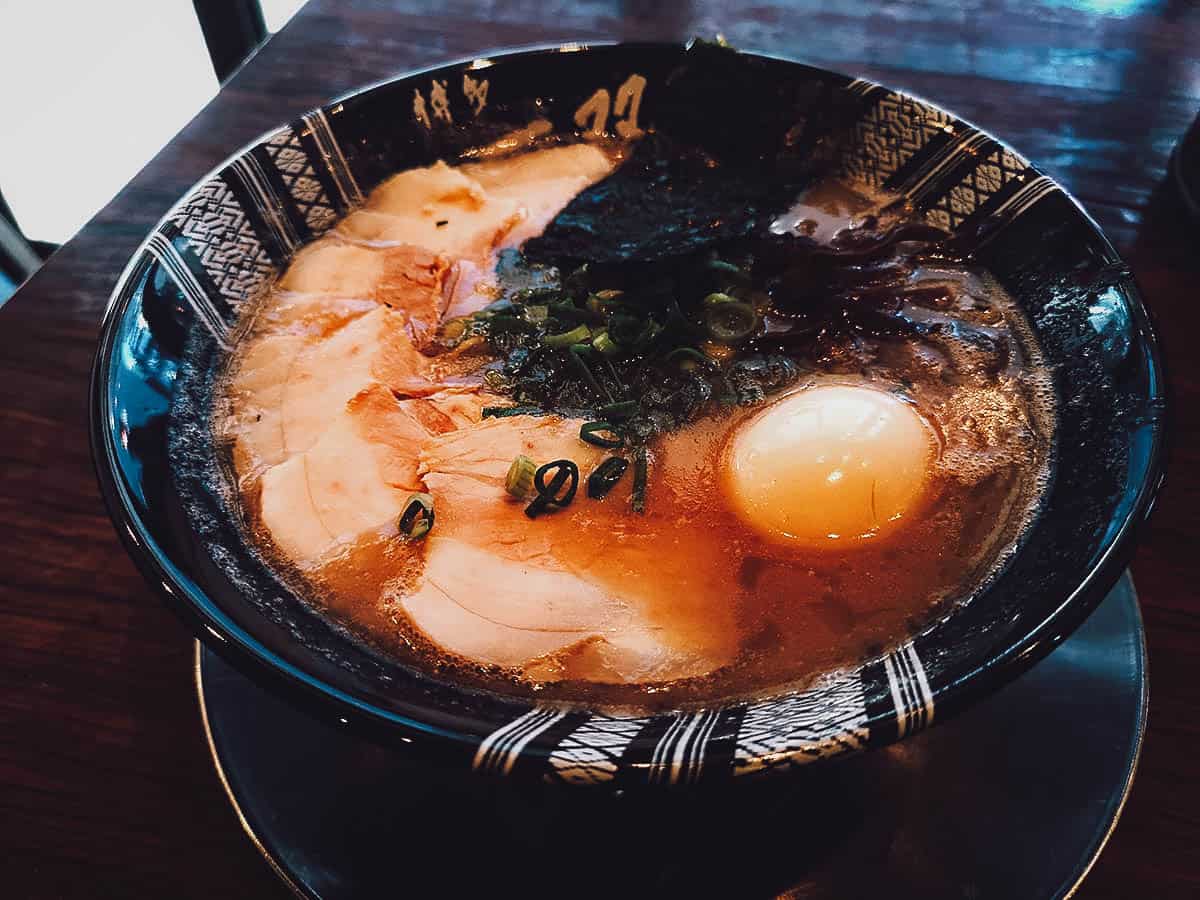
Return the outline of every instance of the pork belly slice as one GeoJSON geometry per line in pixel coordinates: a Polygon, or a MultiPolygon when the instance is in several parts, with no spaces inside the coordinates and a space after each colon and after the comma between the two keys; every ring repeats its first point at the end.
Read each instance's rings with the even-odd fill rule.
{"type": "Polygon", "coordinates": [[[427,557],[419,588],[404,598],[403,609],[423,634],[447,652],[474,662],[518,669],[539,680],[583,679],[605,683],[618,683],[668,680],[709,671],[713,661],[689,655],[670,645],[666,627],[649,623],[630,603],[612,591],[543,560],[541,564],[509,558],[450,537],[427,538],[427,557]]]}
{"type": "Polygon", "coordinates": [[[652,539],[638,533],[627,505],[618,500],[599,502],[586,500],[583,481],[606,453],[578,440],[580,422],[551,416],[498,418],[462,427],[426,442],[418,471],[434,499],[437,521],[419,587],[401,602],[414,625],[439,647],[475,662],[515,668],[538,680],[577,678],[610,683],[664,681],[705,674],[730,662],[737,646],[731,616],[720,611],[708,621],[709,610],[676,602],[678,573],[691,569],[703,573],[686,544],[669,545],[664,560],[652,539]],[[573,459],[582,471],[576,502],[566,510],[530,519],[523,514],[525,503],[505,494],[503,480],[516,454],[524,453],[540,463],[562,458],[573,459]],[[630,578],[630,566],[642,569],[630,578]]]}
{"type": "Polygon", "coordinates": [[[487,399],[473,394],[440,393],[426,398],[398,399],[382,384],[372,384],[351,398],[310,448],[265,471],[261,479],[260,507],[262,523],[277,547],[302,568],[309,568],[340,549],[375,531],[395,532],[397,520],[410,494],[425,490],[417,470],[420,451],[428,441],[478,417],[478,410],[487,399]]]}
{"type": "Polygon", "coordinates": [[[414,334],[421,335],[436,327],[442,317],[448,298],[447,279],[453,260],[433,250],[408,242],[393,246],[375,248],[348,243],[328,236],[303,249],[292,262],[279,285],[281,291],[313,298],[308,300],[289,297],[265,313],[266,321],[281,320],[280,327],[293,328],[297,322],[323,315],[336,321],[337,312],[348,312],[347,305],[330,311],[328,298],[346,298],[352,301],[372,301],[403,314],[411,324],[414,334]]]}
{"type": "Polygon", "coordinates": [[[610,173],[614,167],[613,159],[593,145],[582,143],[533,151],[499,159],[465,165],[459,170],[478,184],[491,199],[517,203],[522,211],[522,220],[500,241],[502,247],[518,247],[527,239],[541,234],[550,221],[581,191],[610,173]]]}
{"type": "Polygon", "coordinates": [[[491,196],[473,179],[440,161],[429,167],[409,170],[393,176],[372,192],[364,209],[351,214],[337,227],[337,234],[346,239],[380,245],[409,244],[455,259],[483,260],[524,217],[520,203],[510,198],[491,196]]]}

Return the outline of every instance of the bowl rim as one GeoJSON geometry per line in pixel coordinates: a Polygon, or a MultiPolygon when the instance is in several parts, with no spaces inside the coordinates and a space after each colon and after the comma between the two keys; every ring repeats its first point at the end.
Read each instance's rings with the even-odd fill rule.
{"type": "MultiPolygon", "coordinates": [[[[110,293],[99,326],[100,335],[89,384],[89,434],[92,460],[105,504],[123,545],[145,578],[189,624],[198,637],[253,677],[309,702],[328,719],[354,727],[395,747],[396,730],[407,745],[415,738],[435,738],[443,747],[445,739],[474,751],[483,736],[476,730],[443,727],[382,707],[338,687],[281,657],[231,618],[199,586],[175,570],[136,511],[119,470],[107,422],[111,384],[108,376],[119,325],[135,293],[136,274],[156,230],[186,205],[198,189],[247,152],[289,127],[283,122],[242,145],[191,185],[157,222],[133,252],[110,293]]],[[[1127,279],[1131,329],[1139,335],[1152,398],[1163,410],[1151,429],[1144,474],[1115,531],[1111,527],[1094,560],[1072,591],[1039,622],[1023,630],[1024,634],[957,677],[934,685],[929,698],[937,706],[939,722],[1024,672],[1058,645],[1091,613],[1129,564],[1138,530],[1153,509],[1165,475],[1170,428],[1169,391],[1161,344],[1134,276],[1127,279]]],[[[345,91],[313,110],[324,110],[381,88],[483,60],[496,61],[613,48],[677,52],[692,42],[587,41],[503,47],[406,71],[345,91]]],[[[893,91],[974,130],[1020,157],[1011,145],[959,115],[914,93],[860,78],[856,82],[893,91]]],[[[1118,260],[1122,259],[1095,220],[1069,191],[1050,177],[1056,191],[1069,200],[1101,247],[1118,260]]],[[[738,49],[743,56],[799,66],[849,80],[852,76],[784,55],[738,49]]],[[[679,714],[680,709],[652,713],[654,717],[679,714]]],[[[450,720],[469,721],[458,714],[445,714],[450,720]]],[[[1120,491],[1123,499],[1131,493],[1128,484],[1120,491]]],[[[795,756],[793,750],[771,756],[795,756]]]]}

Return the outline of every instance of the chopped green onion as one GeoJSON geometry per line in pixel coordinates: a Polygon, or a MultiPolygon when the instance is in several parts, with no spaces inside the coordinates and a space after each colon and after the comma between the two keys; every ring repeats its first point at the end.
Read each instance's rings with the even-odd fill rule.
{"type": "Polygon", "coordinates": [[[566,459],[560,459],[543,465],[535,472],[534,479],[535,488],[539,494],[546,494],[550,491],[544,479],[549,472],[555,472],[555,481],[563,472],[572,482],[564,496],[553,498],[550,502],[560,506],[566,506],[573,500],[578,481],[578,467],[573,461],[566,459]]]}
{"type": "Polygon", "coordinates": [[[681,369],[688,371],[699,365],[709,366],[712,361],[706,355],[691,347],[680,347],[673,350],[664,357],[664,362],[668,364],[675,363],[681,369]]]}
{"type": "Polygon", "coordinates": [[[636,414],[639,409],[639,403],[636,401],[622,401],[601,406],[598,411],[604,418],[612,420],[619,420],[628,418],[636,414]]]}
{"type": "Polygon", "coordinates": [[[535,518],[551,506],[563,508],[569,505],[573,500],[577,490],[579,478],[578,466],[570,460],[562,459],[545,464],[536,470],[533,481],[537,495],[524,511],[529,518],[535,518]],[[545,480],[546,475],[551,472],[555,474],[548,485],[545,480]]]}
{"type": "Polygon", "coordinates": [[[589,476],[587,484],[587,496],[592,499],[603,499],[619,481],[630,465],[626,459],[619,457],[610,457],[600,464],[589,476]]]}
{"type": "Polygon", "coordinates": [[[547,335],[542,338],[544,345],[553,348],[565,348],[571,345],[588,341],[590,337],[590,331],[586,325],[581,324],[568,331],[557,334],[547,335]]]}
{"type": "Polygon", "coordinates": [[[408,540],[418,540],[422,538],[432,529],[435,520],[433,497],[427,493],[417,493],[410,496],[403,512],[398,521],[398,530],[408,540]]]}
{"type": "Polygon", "coordinates": [[[604,321],[603,314],[593,312],[589,309],[576,307],[572,301],[567,300],[562,302],[551,304],[548,308],[549,315],[554,319],[571,324],[598,324],[604,321]]]}
{"type": "Polygon", "coordinates": [[[737,265],[717,258],[712,258],[706,264],[706,268],[712,273],[719,276],[740,284],[749,282],[749,275],[737,265]]]}
{"type": "Polygon", "coordinates": [[[646,491],[648,476],[648,454],[645,446],[637,448],[634,461],[634,476],[631,501],[633,510],[639,514],[644,514],[645,508],[646,491]]]}
{"type": "Polygon", "coordinates": [[[663,326],[653,319],[642,319],[626,313],[615,313],[609,317],[607,330],[610,338],[622,349],[637,351],[643,349],[662,332],[663,326]]]}
{"type": "Polygon", "coordinates": [[[549,308],[545,305],[531,305],[524,308],[524,317],[526,321],[532,324],[542,324],[547,320],[549,313],[549,308]]]}
{"type": "Polygon", "coordinates": [[[598,394],[602,394],[612,401],[613,399],[606,387],[598,380],[585,361],[584,356],[590,349],[590,345],[574,345],[569,348],[569,353],[571,360],[585,380],[598,394]]]}
{"type": "Polygon", "coordinates": [[[515,457],[506,475],[505,490],[511,495],[519,499],[525,499],[532,493],[534,485],[534,476],[538,466],[530,457],[520,454],[515,457]]]}
{"type": "Polygon", "coordinates": [[[632,348],[637,341],[644,328],[643,320],[627,313],[615,313],[608,319],[607,335],[618,345],[625,348],[632,348]]]}
{"type": "Polygon", "coordinates": [[[481,412],[481,419],[494,418],[501,418],[522,415],[534,415],[542,412],[541,408],[537,406],[525,405],[517,406],[495,407],[484,407],[481,412]]]}
{"type": "Polygon", "coordinates": [[[609,336],[607,331],[602,330],[595,335],[592,340],[592,346],[599,352],[607,356],[617,355],[621,352],[619,347],[615,344],[609,336]]]}
{"type": "Polygon", "coordinates": [[[588,295],[586,306],[590,311],[603,314],[610,311],[615,307],[621,305],[624,291],[616,289],[605,289],[588,295]]]}
{"type": "Polygon", "coordinates": [[[752,305],[732,300],[728,302],[723,301],[710,305],[705,318],[706,325],[709,333],[715,340],[726,343],[739,341],[753,334],[757,324],[757,315],[752,305]]]}
{"type": "Polygon", "coordinates": [[[514,315],[504,314],[497,314],[488,318],[488,332],[493,334],[526,332],[530,330],[528,324],[525,320],[514,315]]]}
{"type": "Polygon", "coordinates": [[[446,321],[442,327],[442,339],[446,341],[455,342],[459,341],[465,336],[468,326],[468,320],[461,318],[446,321]]]}
{"type": "Polygon", "coordinates": [[[594,421],[583,424],[580,429],[580,439],[592,445],[608,449],[615,449],[624,445],[624,438],[614,427],[611,423],[604,421],[594,421]],[[610,436],[606,437],[605,432],[610,436]]]}
{"type": "Polygon", "coordinates": [[[537,287],[524,288],[512,295],[511,302],[526,305],[536,302],[548,303],[558,301],[561,297],[561,291],[556,287],[545,285],[537,287]]]}

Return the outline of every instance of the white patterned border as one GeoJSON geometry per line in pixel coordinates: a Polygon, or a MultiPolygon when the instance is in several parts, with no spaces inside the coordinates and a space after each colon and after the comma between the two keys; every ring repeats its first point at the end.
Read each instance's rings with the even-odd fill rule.
{"type": "Polygon", "coordinates": [[[703,769],[707,747],[721,714],[721,710],[704,710],[696,712],[678,715],[656,745],[647,774],[649,783],[668,784],[692,783],[698,780],[703,769]]]}
{"type": "Polygon", "coordinates": [[[935,711],[934,701],[923,665],[912,642],[908,642],[884,657],[883,661],[895,709],[898,739],[932,725],[935,711]]]}
{"type": "Polygon", "coordinates": [[[992,212],[992,216],[1003,217],[1010,219],[1015,218],[1034,206],[1041,200],[1052,193],[1059,192],[1060,188],[1047,176],[1042,175],[1030,181],[992,212]]]}
{"type": "MultiPolygon", "coordinates": [[[[957,230],[965,221],[988,203],[994,196],[1014,183],[1029,180],[1030,185],[1039,179],[1031,175],[1028,162],[1008,149],[996,147],[984,157],[954,185],[929,206],[925,214],[926,221],[938,227],[951,231],[957,230]]],[[[1009,198],[994,214],[1005,208],[1013,198],[1009,198]]],[[[1026,188],[1020,188],[1016,193],[1021,194],[1026,188]]]]}
{"type": "Polygon", "coordinates": [[[349,209],[362,204],[364,198],[337,140],[325,112],[319,108],[306,114],[302,118],[304,125],[314,142],[337,190],[343,207],[349,209]]]}
{"type": "MultiPolygon", "coordinates": [[[[947,114],[927,106],[905,95],[889,91],[881,94],[856,124],[842,162],[842,174],[878,189],[927,145],[934,137],[953,129],[953,119],[947,114]]],[[[865,96],[873,85],[859,80],[848,86],[848,90],[865,96]]]]}
{"type": "Polygon", "coordinates": [[[321,235],[336,223],[337,213],[317,175],[311,161],[294,131],[288,127],[275,135],[263,146],[282,179],[298,211],[314,237],[321,235]]]}
{"type": "Polygon", "coordinates": [[[236,179],[248,199],[253,203],[275,242],[286,258],[290,258],[303,241],[287,212],[283,207],[275,189],[263,165],[254,152],[248,152],[232,162],[227,171],[228,177],[236,179]]]}
{"type": "Polygon", "coordinates": [[[218,177],[205,182],[170,220],[178,229],[198,258],[204,270],[222,297],[235,311],[256,294],[274,277],[275,269],[264,247],[229,185],[218,177]]]}
{"type": "Polygon", "coordinates": [[[480,745],[474,758],[473,768],[477,771],[506,775],[510,773],[524,748],[537,736],[561,720],[568,714],[564,711],[551,708],[534,708],[488,735],[480,745]]]}
{"type": "Polygon", "coordinates": [[[629,746],[650,720],[645,717],[630,717],[595,715],[588,719],[563,739],[549,756],[550,772],[546,775],[549,780],[558,779],[572,784],[593,785],[611,781],[620,769],[622,757],[629,746]]]}
{"type": "Polygon", "coordinates": [[[991,143],[991,138],[981,132],[972,132],[960,136],[942,148],[921,166],[920,170],[907,179],[900,189],[903,196],[917,202],[923,196],[937,190],[942,180],[965,162],[975,157],[985,145],[991,143]]]}
{"type": "Polygon", "coordinates": [[[834,676],[805,691],[790,697],[755,703],[748,706],[737,735],[734,753],[734,773],[740,775],[783,766],[799,765],[865,748],[868,738],[866,699],[860,672],[844,672],[834,676]]]}
{"type": "Polygon", "coordinates": [[[147,242],[146,251],[164,270],[176,285],[198,319],[214,338],[222,349],[229,350],[229,327],[219,311],[212,303],[210,298],[170,239],[161,233],[155,231],[147,242]]]}

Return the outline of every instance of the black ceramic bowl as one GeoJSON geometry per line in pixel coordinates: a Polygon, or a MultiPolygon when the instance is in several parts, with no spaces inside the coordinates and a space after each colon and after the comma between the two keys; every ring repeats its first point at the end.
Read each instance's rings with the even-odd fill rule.
{"type": "Polygon", "coordinates": [[[943,719],[1020,673],[1067,636],[1108,592],[1130,558],[1134,531],[1147,514],[1162,477],[1164,380],[1157,345],[1136,287],[1109,243],[1075,201],[1011,148],[941,109],[875,84],[783,60],[672,45],[572,46],[470,60],[386,82],[340,98],[242,149],[183,198],[140,248],[119,280],[104,318],[91,396],[94,457],[106,502],[132,557],[200,636],[253,677],[289,689],[299,701],[391,743],[490,772],[527,775],[578,784],[684,783],[779,770],[894,741],[943,719]],[[954,232],[1025,308],[1053,370],[1058,402],[1053,479],[1011,562],[973,597],[901,646],[852,670],[829,673],[806,690],[763,701],[640,717],[538,705],[437,681],[368,649],[296,598],[248,546],[214,480],[216,465],[207,424],[209,388],[241,306],[265,287],[301,243],[325,231],[386,176],[488,141],[541,115],[559,131],[656,129],[747,163],[780,152],[816,158],[851,181],[900,193],[927,221],[954,232]]]}

